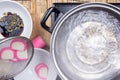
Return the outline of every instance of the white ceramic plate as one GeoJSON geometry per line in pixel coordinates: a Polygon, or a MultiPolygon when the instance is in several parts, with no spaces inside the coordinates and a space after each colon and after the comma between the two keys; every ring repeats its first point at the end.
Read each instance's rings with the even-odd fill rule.
{"type": "Polygon", "coordinates": [[[50,58],[50,56],[49,52],[46,51],[42,49],[35,49],[34,55],[32,60],[26,69],[21,73],[14,78],[16,80],[41,80],[37,75],[34,69],[35,69],[36,65],[40,63],[44,63],[48,65],[48,75],[47,80],[56,80],[57,75],[53,67],[52,62],[50,58]]]}
{"type": "MultiPolygon", "coordinates": [[[[32,19],[29,12],[28,11],[24,6],[19,3],[15,1],[7,0],[0,0],[0,17],[3,17],[3,14],[9,12],[15,13],[21,17],[23,21],[24,25],[24,29],[21,35],[19,36],[23,36],[29,38],[32,32],[32,26],[33,28],[32,19]]],[[[4,38],[0,33],[0,39],[4,38]]]]}

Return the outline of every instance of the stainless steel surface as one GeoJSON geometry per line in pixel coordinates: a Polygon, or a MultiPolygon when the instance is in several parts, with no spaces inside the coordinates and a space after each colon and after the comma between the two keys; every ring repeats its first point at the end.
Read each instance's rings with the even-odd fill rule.
{"type": "Polygon", "coordinates": [[[15,39],[20,39],[24,41],[25,41],[25,42],[27,46],[26,45],[28,58],[26,61],[15,62],[11,62],[8,60],[9,61],[4,60],[6,61],[2,60],[0,60],[0,79],[5,79],[5,80],[13,77],[17,75],[21,72],[27,67],[31,60],[33,56],[34,49],[32,44],[30,40],[24,37],[16,36],[15,37],[11,37],[0,40],[0,49],[10,46],[10,42],[15,39]]]}
{"type": "MultiPolygon", "coordinates": [[[[113,51],[110,52],[109,50],[114,49],[119,51],[120,50],[119,46],[120,36],[119,30],[120,24],[120,18],[117,16],[120,16],[120,9],[116,7],[109,4],[101,3],[88,3],[79,6],[66,13],[58,22],[55,26],[55,28],[52,34],[51,47],[51,51],[54,62],[55,65],[58,72],[62,79],[67,80],[109,80],[111,79],[120,73],[120,63],[116,63],[119,62],[119,56],[118,52],[113,53],[115,54],[109,54],[113,51]],[[85,27],[89,25],[83,25],[88,22],[96,22],[101,24],[103,26],[96,25],[96,28],[100,28],[102,31],[102,27],[105,28],[107,28],[109,33],[110,30],[110,34],[113,34],[112,39],[113,37],[116,39],[115,46],[113,44],[113,46],[111,45],[108,49],[109,52],[105,54],[106,56],[101,60],[102,57],[93,57],[97,55],[93,54],[92,57],[92,58],[88,58],[88,60],[87,62],[82,59],[81,61],[81,55],[79,58],[81,51],[77,51],[80,49],[75,49],[75,45],[79,45],[80,47],[81,42],[79,39],[83,38],[81,35],[82,29],[84,33],[85,31],[81,27],[85,28],[85,27]],[[94,59],[94,60],[92,59],[94,58],[98,59],[98,61],[94,59]],[[90,62],[91,59],[94,61],[92,61],[90,62]],[[119,47],[115,47],[116,45],[119,47]],[[77,29],[75,28],[80,27],[77,29]],[[69,36],[74,35],[71,37],[69,36]]],[[[100,43],[100,46],[102,43],[102,39],[98,44],[100,43]]],[[[96,47],[94,51],[98,50],[97,49],[96,47]]],[[[88,53],[87,57],[89,57],[89,52],[88,53]]],[[[106,51],[106,46],[104,48],[106,51]]],[[[108,39],[108,41],[111,40],[111,39],[108,39]]],[[[99,54],[102,56],[104,55],[99,54]]],[[[104,34],[107,35],[107,33],[104,34]]],[[[100,47],[97,48],[100,49],[100,47]]],[[[87,59],[87,58],[85,59],[86,61],[87,59]]],[[[104,44],[104,39],[103,42],[104,44]]],[[[105,45],[107,42],[106,40],[106,42],[105,45]]],[[[88,50],[87,48],[86,51],[88,50]]]]}

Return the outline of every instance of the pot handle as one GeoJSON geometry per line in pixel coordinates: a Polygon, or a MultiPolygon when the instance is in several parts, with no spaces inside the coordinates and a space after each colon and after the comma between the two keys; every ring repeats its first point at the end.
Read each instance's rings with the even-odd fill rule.
{"type": "Polygon", "coordinates": [[[45,13],[42,19],[41,18],[41,22],[40,22],[42,27],[46,30],[51,33],[53,32],[54,26],[52,25],[51,27],[46,24],[46,22],[51,14],[54,12],[57,13],[57,17],[60,13],[60,11],[54,7],[50,7],[45,13]]]}

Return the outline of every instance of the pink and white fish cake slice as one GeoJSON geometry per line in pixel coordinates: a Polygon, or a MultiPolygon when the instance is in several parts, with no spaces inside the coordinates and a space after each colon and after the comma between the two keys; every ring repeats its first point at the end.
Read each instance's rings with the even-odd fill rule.
{"type": "Polygon", "coordinates": [[[15,54],[15,53],[16,52],[9,47],[5,47],[7,48],[2,48],[0,52],[0,58],[1,60],[6,59],[13,59],[15,54]]]}
{"type": "Polygon", "coordinates": [[[13,39],[15,40],[11,41],[10,47],[15,50],[23,51],[26,50],[27,46],[26,42],[24,40],[18,39],[13,39]]]}
{"type": "Polygon", "coordinates": [[[48,67],[45,63],[41,63],[39,64],[35,67],[35,71],[38,77],[43,80],[47,80],[48,71],[48,67]]]}

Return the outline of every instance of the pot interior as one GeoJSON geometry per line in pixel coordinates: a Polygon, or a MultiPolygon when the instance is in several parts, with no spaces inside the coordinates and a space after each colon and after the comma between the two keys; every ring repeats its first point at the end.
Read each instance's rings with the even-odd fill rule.
{"type": "MultiPolygon", "coordinates": [[[[114,76],[113,74],[118,73],[118,71],[120,68],[120,58],[119,49],[120,51],[120,34],[119,30],[120,24],[119,11],[114,9],[115,8],[108,7],[111,5],[102,5],[95,3],[95,4],[80,6],[77,7],[72,10],[68,13],[60,20],[56,26],[57,27],[54,32],[53,37],[52,51],[54,60],[58,71],[62,77],[62,78],[72,80],[85,80],[104,79],[113,78],[114,76]]],[[[116,76],[118,74],[114,75],[116,76]]]]}

